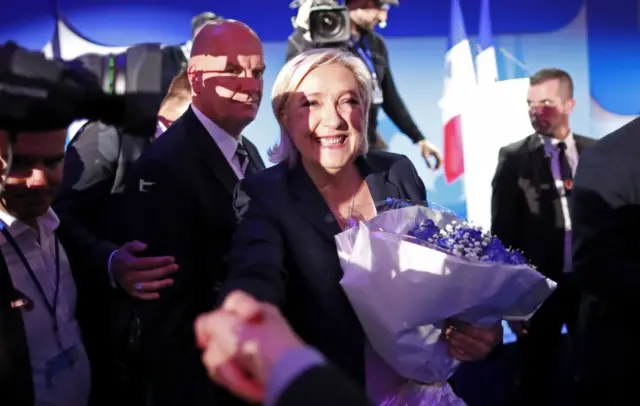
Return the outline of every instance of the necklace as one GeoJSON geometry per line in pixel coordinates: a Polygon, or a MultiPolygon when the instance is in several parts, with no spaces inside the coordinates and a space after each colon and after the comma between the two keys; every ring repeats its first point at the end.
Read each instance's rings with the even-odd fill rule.
{"type": "Polygon", "coordinates": [[[353,186],[352,194],[346,218],[341,215],[339,210],[336,211],[338,215],[338,219],[341,224],[341,229],[345,229],[353,227],[357,222],[353,217],[353,213],[357,191],[358,182],[355,182],[353,186]]]}

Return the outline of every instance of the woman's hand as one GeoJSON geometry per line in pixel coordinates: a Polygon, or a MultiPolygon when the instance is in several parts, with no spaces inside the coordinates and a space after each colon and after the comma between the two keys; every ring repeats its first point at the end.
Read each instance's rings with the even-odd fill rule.
{"type": "Polygon", "coordinates": [[[443,332],[444,338],[448,344],[451,355],[461,361],[475,361],[483,359],[502,341],[503,333],[502,325],[500,322],[488,328],[478,327],[462,322],[454,320],[450,322],[443,332]]]}

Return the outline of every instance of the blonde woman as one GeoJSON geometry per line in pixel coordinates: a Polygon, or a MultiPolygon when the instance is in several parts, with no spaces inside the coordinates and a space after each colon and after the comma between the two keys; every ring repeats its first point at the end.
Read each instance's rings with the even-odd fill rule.
{"type": "MultiPolygon", "coordinates": [[[[281,139],[269,152],[270,157],[277,165],[241,182],[236,192],[236,210],[241,218],[229,257],[229,276],[222,289],[223,295],[235,290],[244,290],[259,299],[278,305],[297,334],[358,382],[364,385],[364,359],[365,337],[360,324],[339,284],[342,273],[333,237],[349,225],[349,219],[368,220],[376,215],[374,202],[381,201],[388,197],[426,201],[425,188],[410,160],[404,156],[386,152],[369,152],[366,138],[371,92],[370,74],[361,60],[351,54],[335,49],[317,49],[300,54],[285,65],[277,77],[272,94],[272,107],[281,129],[281,139]]],[[[484,358],[496,341],[498,331],[464,327],[453,335],[451,346],[458,346],[468,360],[484,358]]]]}

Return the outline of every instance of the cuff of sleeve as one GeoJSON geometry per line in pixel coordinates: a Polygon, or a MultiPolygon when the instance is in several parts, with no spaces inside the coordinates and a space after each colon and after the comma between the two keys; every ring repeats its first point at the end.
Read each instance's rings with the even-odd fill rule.
{"type": "Polygon", "coordinates": [[[267,406],[274,406],[282,393],[297,377],[307,370],[318,365],[325,365],[325,358],[320,352],[310,347],[301,347],[285,353],[277,362],[273,368],[269,382],[267,384],[267,394],[265,404],[267,406]]]}
{"type": "Polygon", "coordinates": [[[107,266],[107,272],[108,274],[109,282],[112,288],[117,288],[118,286],[113,277],[111,269],[111,265],[113,257],[116,253],[119,250],[115,249],[117,250],[113,250],[109,256],[107,266]]]}

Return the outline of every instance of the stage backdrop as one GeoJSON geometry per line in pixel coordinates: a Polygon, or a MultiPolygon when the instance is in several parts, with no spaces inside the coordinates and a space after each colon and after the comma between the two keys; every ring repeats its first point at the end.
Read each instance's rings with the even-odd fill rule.
{"type": "MultiPolygon", "coordinates": [[[[640,35],[638,30],[639,0],[614,0],[615,5],[597,0],[492,0],[491,9],[495,42],[498,50],[500,80],[526,78],[531,72],[544,67],[559,67],[568,71],[574,79],[577,107],[571,119],[574,132],[598,138],[626,123],[640,113],[640,35]]],[[[253,27],[265,42],[267,70],[265,77],[265,101],[255,122],[245,132],[264,154],[278,137],[278,128],[270,110],[269,93],[276,74],[283,63],[286,38],[292,30],[290,19],[296,13],[288,7],[289,0],[247,0],[235,2],[148,0],[32,0],[27,3],[7,2],[0,14],[0,42],[11,39],[32,49],[46,49],[57,23],[62,37],[62,54],[71,57],[92,50],[107,52],[141,42],[182,43],[190,36],[190,17],[205,10],[213,11],[225,17],[239,19],[253,27]]],[[[386,37],[395,82],[412,116],[426,136],[438,147],[442,147],[442,123],[438,102],[442,96],[446,45],[450,18],[448,1],[403,0],[400,7],[391,9],[389,26],[380,32],[386,37]]],[[[483,106],[496,108],[484,121],[482,128],[467,134],[475,147],[466,167],[468,173],[483,165],[483,176],[467,177],[474,184],[464,185],[465,177],[448,185],[441,171],[431,172],[420,158],[416,147],[381,113],[379,127],[392,151],[407,155],[415,164],[428,190],[429,200],[465,216],[467,212],[466,199],[486,200],[490,190],[490,177],[497,160],[497,150],[501,145],[525,137],[528,132],[525,125],[514,128],[512,133],[504,131],[508,110],[501,114],[501,100],[495,100],[495,105],[479,100],[483,106]]],[[[479,17],[480,0],[460,0],[467,28],[474,49],[479,17]]],[[[487,222],[488,200],[478,211],[478,221],[487,222]]]]}

